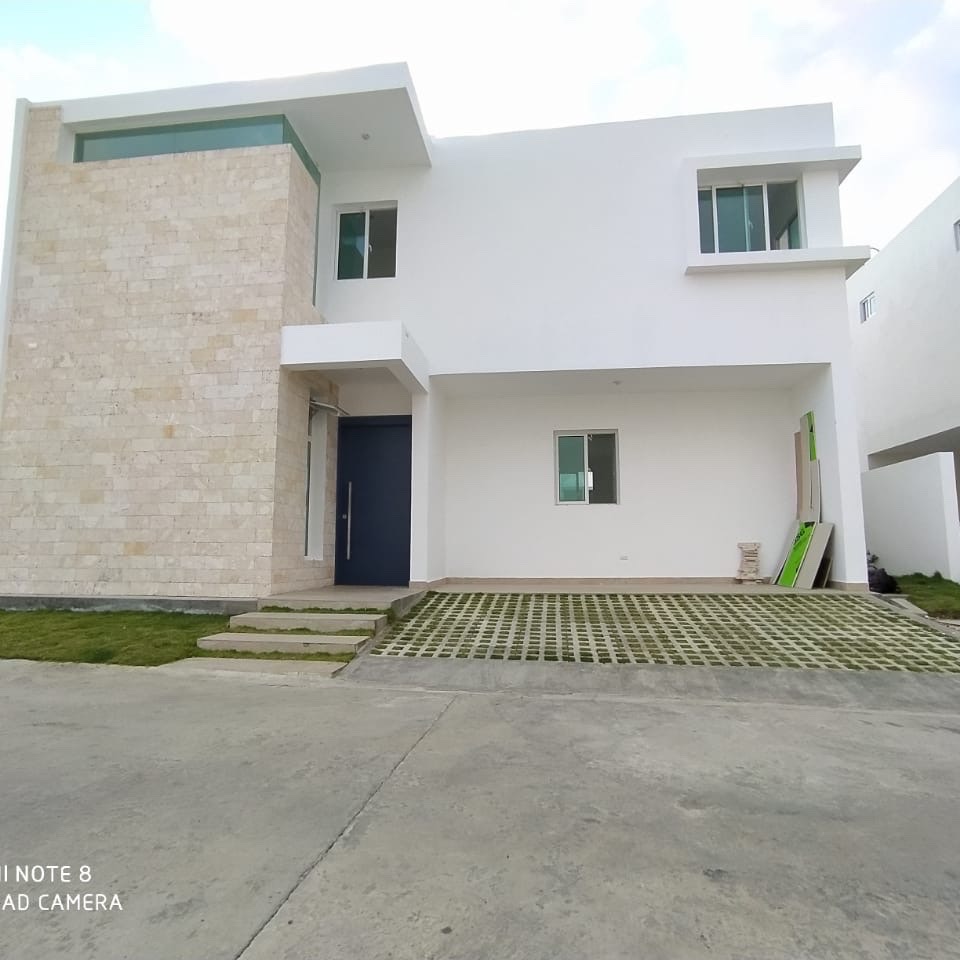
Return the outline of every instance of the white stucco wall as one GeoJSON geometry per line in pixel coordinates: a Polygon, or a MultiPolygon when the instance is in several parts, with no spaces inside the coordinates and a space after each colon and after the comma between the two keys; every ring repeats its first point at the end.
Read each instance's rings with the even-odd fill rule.
{"type": "Polygon", "coordinates": [[[953,455],[946,453],[934,454],[865,472],[862,477],[867,543],[870,550],[878,555],[880,564],[894,575],[918,572],[930,575],[938,571],[949,579],[960,580],[960,516],[958,512],[957,489],[953,455]]]}
{"type": "Polygon", "coordinates": [[[0,263],[0,413],[2,413],[3,405],[9,319],[13,301],[16,252],[24,159],[25,138],[28,116],[28,101],[19,98],[16,102],[11,150],[10,172],[4,225],[4,241],[0,263]]]}
{"type": "Polygon", "coordinates": [[[799,418],[809,411],[814,412],[817,449],[821,472],[821,520],[835,524],[832,547],[833,562],[831,579],[839,583],[865,583],[866,567],[861,488],[859,484],[856,427],[849,374],[845,376],[841,360],[837,365],[819,367],[793,389],[792,396],[795,430],[799,429],[799,418]]]}
{"type": "MultiPolygon", "coordinates": [[[[956,364],[960,353],[960,256],[954,239],[953,224],[960,219],[960,178],[922,212],[876,256],[852,276],[848,283],[849,322],[852,331],[864,467],[868,458],[891,448],[960,428],[960,390],[956,364]],[[858,303],[871,292],[876,294],[877,314],[869,320],[860,324],[858,303]]],[[[959,449],[960,435],[952,446],[933,444],[933,449],[959,449]]],[[[903,451],[902,459],[932,450],[903,451]]]]}
{"type": "Polygon", "coordinates": [[[682,391],[531,397],[449,397],[446,407],[446,571],[447,577],[726,577],[737,573],[739,540],[761,541],[761,572],[769,577],[793,522],[795,509],[793,435],[795,424],[793,401],[788,390],[755,390],[702,393],[682,391]],[[616,429],[619,433],[620,501],[617,505],[556,505],[554,490],[554,430],[616,429]]]}
{"type": "MultiPolygon", "coordinates": [[[[793,435],[800,412],[815,407],[819,424],[835,424],[827,516],[848,528],[860,523],[858,473],[848,426],[852,421],[843,265],[687,275],[696,186],[689,158],[821,148],[835,143],[830,106],[808,106],[432,141],[432,165],[360,170],[339,164],[321,170],[317,306],[330,324],[402,324],[422,350],[422,377],[459,373],[815,363],[835,365],[817,381],[780,390],[646,392],[626,399],[610,396],[448,397],[437,391],[410,397],[383,383],[345,383],[340,400],[351,414],[413,413],[412,580],[460,576],[730,577],[737,568],[737,540],[761,540],[764,573],[771,573],[793,518],[793,435]],[[621,429],[622,503],[615,507],[557,507],[553,502],[553,429],[621,429]],[[397,277],[362,281],[335,281],[336,211],[339,204],[398,203],[397,277]]],[[[841,246],[836,170],[802,172],[804,232],[811,246],[841,246]]],[[[835,577],[862,581],[862,536],[841,534],[835,577]]],[[[320,352],[314,370],[371,359],[347,351],[343,358],[320,352]]],[[[307,342],[316,331],[300,328],[294,335],[307,342]]]]}
{"type": "Polygon", "coordinates": [[[842,233],[841,215],[838,177],[835,171],[811,170],[802,175],[802,200],[805,214],[804,221],[806,245],[810,247],[825,247],[837,242],[842,233]]]}
{"type": "MultiPolygon", "coordinates": [[[[401,320],[428,357],[431,375],[460,372],[830,361],[845,330],[846,299],[843,267],[686,275],[688,221],[696,216],[695,181],[685,163],[690,157],[810,148],[834,144],[831,107],[820,105],[433,141],[433,167],[324,174],[321,189],[318,306],[330,323],[401,320]],[[398,203],[397,277],[385,279],[335,281],[336,211],[340,204],[390,202],[398,203]]],[[[841,245],[837,173],[820,171],[804,175],[806,231],[819,245],[841,245]]]]}
{"type": "MultiPolygon", "coordinates": [[[[792,434],[801,413],[813,408],[823,429],[825,518],[837,524],[833,576],[841,582],[863,583],[866,576],[843,266],[688,275],[687,239],[697,206],[688,158],[833,146],[832,110],[823,105],[434,141],[432,168],[330,173],[321,182],[318,305],[331,324],[400,321],[424,352],[432,376],[495,372],[811,363],[823,365],[818,374],[774,396],[791,415],[777,442],[787,444],[787,464],[760,458],[764,467],[752,482],[726,466],[729,485],[746,482],[722,517],[716,552],[694,543],[688,531],[674,544],[658,526],[664,513],[647,518],[637,501],[614,509],[594,508],[597,518],[565,517],[558,537],[551,487],[536,487],[537,466],[518,474],[525,497],[515,511],[507,492],[497,510],[488,511],[470,490],[466,438],[510,468],[556,430],[539,418],[554,409],[554,398],[504,399],[494,389],[483,402],[451,397],[447,429],[445,517],[437,521],[438,501],[434,494],[440,481],[428,463],[437,446],[425,436],[430,404],[414,399],[414,518],[412,579],[464,576],[732,576],[738,540],[760,538],[770,573],[792,525],[792,434]],[[397,277],[339,282],[335,278],[337,208],[362,202],[398,205],[397,277]],[[618,545],[626,532],[642,522],[653,523],[658,550],[618,545]],[[508,548],[513,532],[533,523],[529,552],[508,548]],[[440,562],[436,529],[444,528],[445,560],[440,562]],[[771,470],[787,469],[786,482],[770,482],[771,470]],[[496,409],[499,414],[487,425],[480,411],[496,409]],[[578,549],[564,549],[567,534],[578,549]],[[501,431],[496,443],[484,430],[501,431]],[[536,500],[545,491],[548,510],[536,500]]],[[[800,174],[805,236],[810,247],[842,246],[837,170],[815,168],[800,174]]],[[[668,514],[697,529],[721,510],[715,492],[646,470],[655,495],[670,497],[668,514]]],[[[675,403],[692,415],[697,399],[679,391],[657,409],[660,422],[644,407],[641,435],[656,437],[668,448],[695,429],[681,417],[679,434],[673,433],[675,403]]],[[[735,444],[765,446],[764,420],[752,413],[740,422],[735,444]]]]}
{"type": "MultiPolygon", "coordinates": [[[[447,515],[446,490],[447,463],[445,446],[446,434],[446,399],[436,390],[425,395],[417,394],[412,397],[412,450],[411,549],[410,582],[415,583],[427,583],[442,579],[449,575],[447,569],[446,519],[447,515]]],[[[469,505],[464,502],[455,504],[455,511],[469,510],[469,505]]]]}

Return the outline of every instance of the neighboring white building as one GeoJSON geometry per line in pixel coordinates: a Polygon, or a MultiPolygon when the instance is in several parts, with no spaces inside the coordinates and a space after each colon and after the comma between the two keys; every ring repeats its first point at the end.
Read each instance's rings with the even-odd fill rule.
{"type": "Polygon", "coordinates": [[[958,510],[958,481],[960,458],[960,179],[956,181],[848,280],[848,302],[858,397],[867,543],[892,573],[936,572],[960,581],[960,514],[958,510]]]}
{"type": "Polygon", "coordinates": [[[732,578],[741,541],[761,541],[761,572],[769,577],[793,528],[796,507],[794,434],[803,413],[815,412],[824,519],[835,523],[833,580],[856,589],[867,580],[844,280],[870,253],[842,243],[838,187],[859,159],[859,148],[836,146],[831,107],[825,104],[447,139],[427,136],[405,66],[392,65],[299,78],[20,106],[7,246],[9,348],[0,422],[0,513],[14,521],[0,532],[0,593],[251,597],[328,582],[413,582],[497,578],[732,578]]]}

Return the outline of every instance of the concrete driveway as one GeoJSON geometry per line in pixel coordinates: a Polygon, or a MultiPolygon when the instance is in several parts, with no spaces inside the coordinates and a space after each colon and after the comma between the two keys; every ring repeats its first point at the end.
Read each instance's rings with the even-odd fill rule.
{"type": "MultiPolygon", "coordinates": [[[[960,764],[960,677],[753,669],[727,670],[725,686],[704,682],[710,668],[623,668],[569,664],[496,664],[531,679],[509,691],[490,673],[475,693],[391,687],[383,680],[312,680],[259,675],[197,676],[182,668],[120,668],[2,662],[1,666],[0,847],[6,865],[72,865],[74,882],[0,883],[0,892],[31,896],[29,911],[0,911],[0,956],[20,959],[129,958],[138,960],[520,958],[885,958],[960,957],[960,764]],[[42,911],[36,898],[53,892],[118,894],[123,911],[42,911]],[[90,884],[77,882],[80,864],[91,867],[90,884]],[[626,686],[613,677],[644,676],[626,686]]],[[[489,665],[468,661],[437,666],[483,670],[489,665]]]]}
{"type": "Polygon", "coordinates": [[[960,673],[960,645],[955,634],[926,621],[906,616],[871,598],[831,591],[798,592],[754,589],[741,593],[472,593],[432,592],[378,641],[371,653],[386,658],[501,660],[536,662],[687,665],[960,673]]]}

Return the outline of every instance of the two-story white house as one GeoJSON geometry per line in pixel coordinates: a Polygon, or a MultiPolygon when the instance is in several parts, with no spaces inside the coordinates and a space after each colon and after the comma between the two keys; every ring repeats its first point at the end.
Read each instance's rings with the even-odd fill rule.
{"type": "Polygon", "coordinates": [[[452,580],[732,578],[741,541],[761,542],[761,573],[770,577],[795,524],[795,435],[801,415],[815,413],[824,520],[834,523],[832,580],[842,587],[861,589],[866,579],[845,280],[870,251],[842,243],[839,191],[860,150],[836,144],[829,104],[443,139],[428,136],[405,65],[386,65],[330,74],[19,106],[4,266],[4,367],[0,423],[0,594],[249,598],[328,583],[428,584],[452,580]]]}
{"type": "Polygon", "coordinates": [[[960,182],[958,178],[848,280],[848,302],[859,416],[867,547],[879,555],[881,563],[894,574],[935,573],[960,581],[960,373],[960,182]]]}

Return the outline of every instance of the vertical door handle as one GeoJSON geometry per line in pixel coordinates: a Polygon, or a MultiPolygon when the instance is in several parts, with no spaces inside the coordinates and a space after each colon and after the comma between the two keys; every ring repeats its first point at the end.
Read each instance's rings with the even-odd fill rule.
{"type": "Polygon", "coordinates": [[[348,481],[348,486],[347,511],[346,518],[347,522],[346,539],[346,558],[349,562],[351,558],[352,534],[352,481],[348,481]]]}

